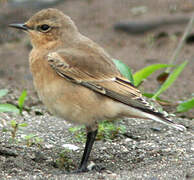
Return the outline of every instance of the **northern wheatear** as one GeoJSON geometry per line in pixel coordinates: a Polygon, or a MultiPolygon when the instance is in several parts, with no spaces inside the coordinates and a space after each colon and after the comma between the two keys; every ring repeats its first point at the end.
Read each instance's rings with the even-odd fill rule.
{"type": "Polygon", "coordinates": [[[143,98],[139,90],[132,85],[130,81],[122,76],[115,66],[109,54],[97,44],[80,33],[71,18],[65,15],[60,11],[56,9],[44,9],[34,15],[25,24],[12,24],[9,26],[26,31],[30,36],[33,47],[29,57],[30,67],[33,77],[35,88],[40,98],[51,113],[68,121],[71,122],[85,125],[87,130],[87,140],[81,162],[77,172],[83,172],[87,171],[87,163],[97,132],[98,126],[98,122],[104,120],[110,120],[125,117],[133,117],[147,119],[151,119],[165,124],[182,131],[186,129],[184,126],[175,124],[148,104],[143,98]]]}

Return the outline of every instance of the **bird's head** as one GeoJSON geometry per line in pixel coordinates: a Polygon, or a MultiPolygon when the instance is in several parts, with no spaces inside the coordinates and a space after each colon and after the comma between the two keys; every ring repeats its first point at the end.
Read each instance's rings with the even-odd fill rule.
{"type": "Polygon", "coordinates": [[[10,24],[10,28],[11,27],[23,30],[27,32],[30,36],[32,44],[35,47],[41,47],[45,45],[48,45],[48,43],[52,43],[64,41],[68,42],[72,40],[75,36],[78,31],[77,28],[71,18],[65,15],[60,11],[56,9],[48,8],[50,9],[45,9],[40,11],[31,17],[26,23],[20,24],[10,24]]]}

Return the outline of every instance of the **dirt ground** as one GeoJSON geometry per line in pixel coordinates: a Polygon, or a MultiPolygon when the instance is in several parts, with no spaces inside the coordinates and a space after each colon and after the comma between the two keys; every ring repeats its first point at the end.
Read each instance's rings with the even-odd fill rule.
{"type": "MultiPolygon", "coordinates": [[[[126,126],[128,133],[119,135],[112,141],[96,141],[91,154],[90,162],[95,164],[99,167],[87,173],[79,174],[71,174],[67,173],[78,166],[84,147],[84,142],[77,142],[72,134],[68,129],[73,126],[48,114],[45,108],[38,99],[32,84],[32,77],[29,71],[28,64],[28,55],[31,48],[30,43],[25,33],[6,28],[8,23],[23,22],[42,6],[11,6],[0,2],[0,89],[5,88],[9,89],[9,94],[0,101],[17,104],[17,99],[23,89],[27,89],[28,97],[22,117],[21,116],[15,117],[11,114],[0,114],[0,179],[124,179],[138,179],[155,180],[176,179],[180,180],[187,179],[194,179],[194,158],[193,117],[194,109],[186,113],[177,115],[174,119],[177,123],[183,124],[187,127],[188,131],[183,134],[160,124],[155,123],[151,121],[145,121],[138,119],[129,119],[119,122],[126,126]],[[16,143],[10,142],[10,133],[2,130],[9,127],[9,122],[14,119],[20,122],[24,121],[29,125],[17,132],[16,143]],[[24,140],[24,135],[34,134],[40,139],[32,140],[35,142],[29,148],[27,140],[24,140]],[[67,157],[63,158],[65,167],[58,167],[56,163],[64,150],[67,157]],[[75,145],[77,149],[70,151],[66,150],[64,146],[69,144],[75,145]]],[[[130,0],[66,0],[52,6],[61,10],[66,14],[72,17],[81,32],[105,48],[108,53],[114,58],[122,60],[131,67],[134,72],[148,65],[156,63],[168,63],[171,56],[175,49],[187,24],[181,24],[170,26],[164,26],[140,35],[129,34],[113,30],[114,24],[120,22],[127,22],[136,20],[145,21],[150,21],[163,18],[166,19],[173,17],[189,17],[194,9],[194,4],[192,1],[178,0],[149,0],[145,1],[130,0]]],[[[193,97],[194,64],[193,57],[193,42],[185,44],[178,58],[177,63],[180,63],[187,59],[189,63],[178,79],[171,88],[161,95],[162,98],[175,102],[193,97]]],[[[147,92],[154,92],[157,88],[156,78],[159,72],[154,74],[145,81],[141,89],[147,92]]],[[[170,113],[174,112],[175,107],[164,107],[170,113]]]]}

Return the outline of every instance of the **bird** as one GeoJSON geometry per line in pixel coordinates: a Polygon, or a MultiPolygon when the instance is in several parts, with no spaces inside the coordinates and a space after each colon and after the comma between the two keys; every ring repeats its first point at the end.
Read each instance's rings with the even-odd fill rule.
{"type": "Polygon", "coordinates": [[[9,24],[10,27],[20,29],[26,32],[30,37],[32,45],[32,49],[29,55],[29,66],[32,73],[34,85],[40,99],[50,112],[54,115],[75,124],[81,124],[86,126],[86,141],[84,150],[80,164],[75,172],[79,173],[88,171],[87,164],[98,130],[98,122],[105,120],[112,120],[126,117],[133,118],[150,119],[165,124],[181,131],[187,130],[183,125],[176,124],[163,114],[159,112],[146,101],[139,90],[126,78],[122,75],[116,67],[110,55],[99,45],[90,39],[80,33],[77,27],[71,18],[58,9],[50,8],[43,9],[35,14],[24,23],[9,24]]]}

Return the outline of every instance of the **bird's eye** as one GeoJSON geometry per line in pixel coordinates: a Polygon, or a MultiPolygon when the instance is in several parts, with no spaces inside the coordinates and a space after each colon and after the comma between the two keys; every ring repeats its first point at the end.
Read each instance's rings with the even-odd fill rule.
{"type": "Polygon", "coordinates": [[[49,25],[45,24],[38,26],[38,30],[42,32],[48,32],[49,31],[51,27],[49,25]]]}

